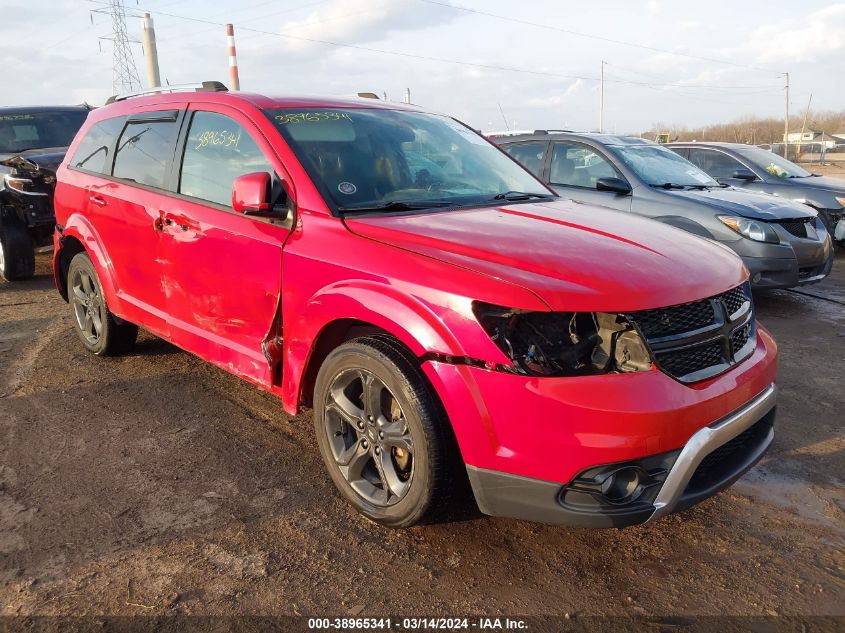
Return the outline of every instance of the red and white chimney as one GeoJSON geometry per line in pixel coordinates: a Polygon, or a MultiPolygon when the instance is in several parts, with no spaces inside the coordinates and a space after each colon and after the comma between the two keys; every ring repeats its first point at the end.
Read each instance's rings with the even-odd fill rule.
{"type": "Polygon", "coordinates": [[[232,24],[226,24],[228,52],[229,78],[229,90],[236,91],[240,90],[236,50],[234,38],[234,30],[232,24]]]}

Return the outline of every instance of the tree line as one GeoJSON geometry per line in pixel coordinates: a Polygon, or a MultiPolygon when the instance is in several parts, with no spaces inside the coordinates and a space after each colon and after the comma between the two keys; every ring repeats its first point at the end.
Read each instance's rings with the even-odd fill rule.
{"type": "MultiPolygon", "coordinates": [[[[714,124],[696,127],[658,122],[648,131],[641,134],[645,138],[654,139],[658,133],[669,134],[672,141],[717,141],[753,144],[757,145],[783,142],[784,126],[783,118],[767,118],[751,116],[746,116],[728,123],[714,124]]],[[[845,132],[845,110],[840,111],[811,111],[807,114],[805,130],[830,134],[845,132]]],[[[801,132],[804,125],[804,112],[790,116],[789,133],[801,132]]]]}

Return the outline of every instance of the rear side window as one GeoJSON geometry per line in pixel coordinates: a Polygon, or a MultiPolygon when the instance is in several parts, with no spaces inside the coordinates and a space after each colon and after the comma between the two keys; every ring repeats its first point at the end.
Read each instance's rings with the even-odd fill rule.
{"type": "Polygon", "coordinates": [[[745,169],[744,165],[735,159],[721,152],[710,150],[697,148],[689,149],[689,155],[688,160],[697,166],[713,178],[731,178],[734,172],[740,169],[745,169]]]}
{"type": "Polygon", "coordinates": [[[198,111],[193,116],[184,152],[179,188],[179,193],[229,207],[231,206],[233,180],[242,175],[257,172],[273,173],[273,168],[255,141],[241,125],[227,116],[210,112],[198,111]]]}
{"type": "Polygon", "coordinates": [[[113,173],[114,177],[132,181],[141,184],[164,189],[166,181],[168,163],[173,154],[178,132],[178,125],[176,121],[130,121],[118,140],[113,173]]]}
{"type": "Polygon", "coordinates": [[[537,177],[542,178],[543,165],[545,161],[547,142],[529,142],[505,146],[505,151],[537,177]]]}
{"type": "Polygon", "coordinates": [[[70,166],[102,174],[109,174],[111,166],[111,153],[113,149],[115,139],[120,132],[124,122],[122,117],[100,121],[91,127],[80,142],[74,155],[70,162],[70,166]]]}

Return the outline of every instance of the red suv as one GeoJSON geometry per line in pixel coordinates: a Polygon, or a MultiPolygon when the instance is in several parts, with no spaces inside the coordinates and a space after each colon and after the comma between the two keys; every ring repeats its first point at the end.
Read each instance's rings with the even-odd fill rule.
{"type": "Polygon", "coordinates": [[[57,287],[71,305],[81,343],[101,357],[131,350],[139,326],[277,395],[289,413],[312,407],[317,445],[338,491],[367,518],[397,528],[436,518],[456,501],[467,480],[479,508],[487,514],[582,526],[615,527],[641,523],[687,507],[729,485],[756,462],[772,443],[775,402],[776,345],[756,321],[745,268],[729,249],[658,223],[603,208],[563,201],[497,147],[457,120],[404,105],[371,100],[277,97],[235,93],[207,84],[204,89],[116,99],[91,113],[58,171],[54,268],[57,287]]]}

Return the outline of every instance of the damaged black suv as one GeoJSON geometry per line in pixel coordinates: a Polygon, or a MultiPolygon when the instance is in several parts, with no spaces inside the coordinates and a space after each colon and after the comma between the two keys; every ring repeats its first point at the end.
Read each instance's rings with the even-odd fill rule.
{"type": "Polygon", "coordinates": [[[36,248],[51,245],[55,221],[53,206],[53,194],[55,186],[55,172],[64,157],[67,147],[87,117],[90,106],[76,106],[12,107],[0,108],[0,276],[9,282],[25,279],[34,275],[34,253],[36,248]]]}

